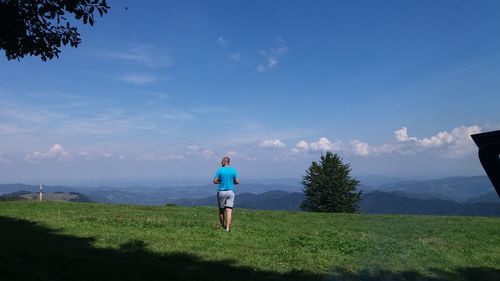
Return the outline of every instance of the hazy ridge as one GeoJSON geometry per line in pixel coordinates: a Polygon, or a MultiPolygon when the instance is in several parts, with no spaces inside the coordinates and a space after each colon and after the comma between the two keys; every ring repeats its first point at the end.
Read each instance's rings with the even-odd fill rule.
{"type": "MultiPolygon", "coordinates": [[[[390,182],[378,180],[385,183],[378,186],[371,186],[363,182],[358,188],[363,191],[363,198],[360,208],[363,213],[398,214],[470,215],[477,215],[496,216],[500,215],[500,201],[491,184],[486,176],[475,176],[473,177],[453,177],[429,180],[413,180],[390,182]]],[[[217,187],[212,184],[197,186],[156,187],[152,188],[136,186],[123,188],[113,187],[82,187],[60,186],[44,186],[44,192],[48,194],[65,193],[77,193],[84,197],[83,201],[91,201],[103,203],[124,204],[162,205],[169,203],[190,206],[215,206],[214,195],[217,187]]],[[[288,180],[285,185],[275,181],[270,184],[252,183],[243,183],[237,187],[238,198],[237,207],[267,210],[299,210],[300,203],[304,198],[298,181],[288,180]]],[[[19,184],[2,184],[0,188],[0,195],[7,196],[11,193],[22,191],[33,194],[38,192],[39,186],[19,184]]]]}

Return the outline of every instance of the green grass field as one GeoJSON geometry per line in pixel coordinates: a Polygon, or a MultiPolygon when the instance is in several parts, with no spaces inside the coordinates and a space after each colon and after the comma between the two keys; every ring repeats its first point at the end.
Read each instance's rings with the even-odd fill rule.
{"type": "Polygon", "coordinates": [[[235,209],[234,231],[227,233],[218,228],[216,209],[207,207],[191,208],[51,202],[0,202],[0,280],[249,280],[263,281],[268,280],[500,280],[500,218],[411,216],[307,213],[302,212],[260,211],[235,209]]]}

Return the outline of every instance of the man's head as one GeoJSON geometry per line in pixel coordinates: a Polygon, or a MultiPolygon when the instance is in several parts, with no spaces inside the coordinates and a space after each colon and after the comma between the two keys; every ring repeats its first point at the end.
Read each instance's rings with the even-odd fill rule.
{"type": "Polygon", "coordinates": [[[229,165],[230,163],[230,158],[226,156],[222,158],[221,165],[224,167],[229,165]]]}

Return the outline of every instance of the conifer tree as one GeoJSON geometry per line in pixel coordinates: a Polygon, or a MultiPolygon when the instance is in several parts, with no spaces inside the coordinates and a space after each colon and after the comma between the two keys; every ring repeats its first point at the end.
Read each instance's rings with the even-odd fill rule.
{"type": "Polygon", "coordinates": [[[320,162],[313,161],[310,167],[307,169],[302,181],[303,189],[305,195],[305,199],[301,205],[301,209],[305,211],[318,212],[341,212],[351,213],[359,211],[359,203],[361,199],[361,192],[356,191],[359,181],[350,176],[351,169],[349,164],[344,164],[342,158],[337,154],[328,151],[325,156],[322,153],[320,162]]]}

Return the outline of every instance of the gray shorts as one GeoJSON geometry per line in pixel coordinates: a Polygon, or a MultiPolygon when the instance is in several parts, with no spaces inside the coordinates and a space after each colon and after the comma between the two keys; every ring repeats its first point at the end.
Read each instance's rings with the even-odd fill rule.
{"type": "Polygon", "coordinates": [[[232,190],[228,190],[226,191],[220,191],[217,193],[217,197],[219,209],[229,208],[233,208],[234,204],[235,196],[234,192],[232,190]]]}

